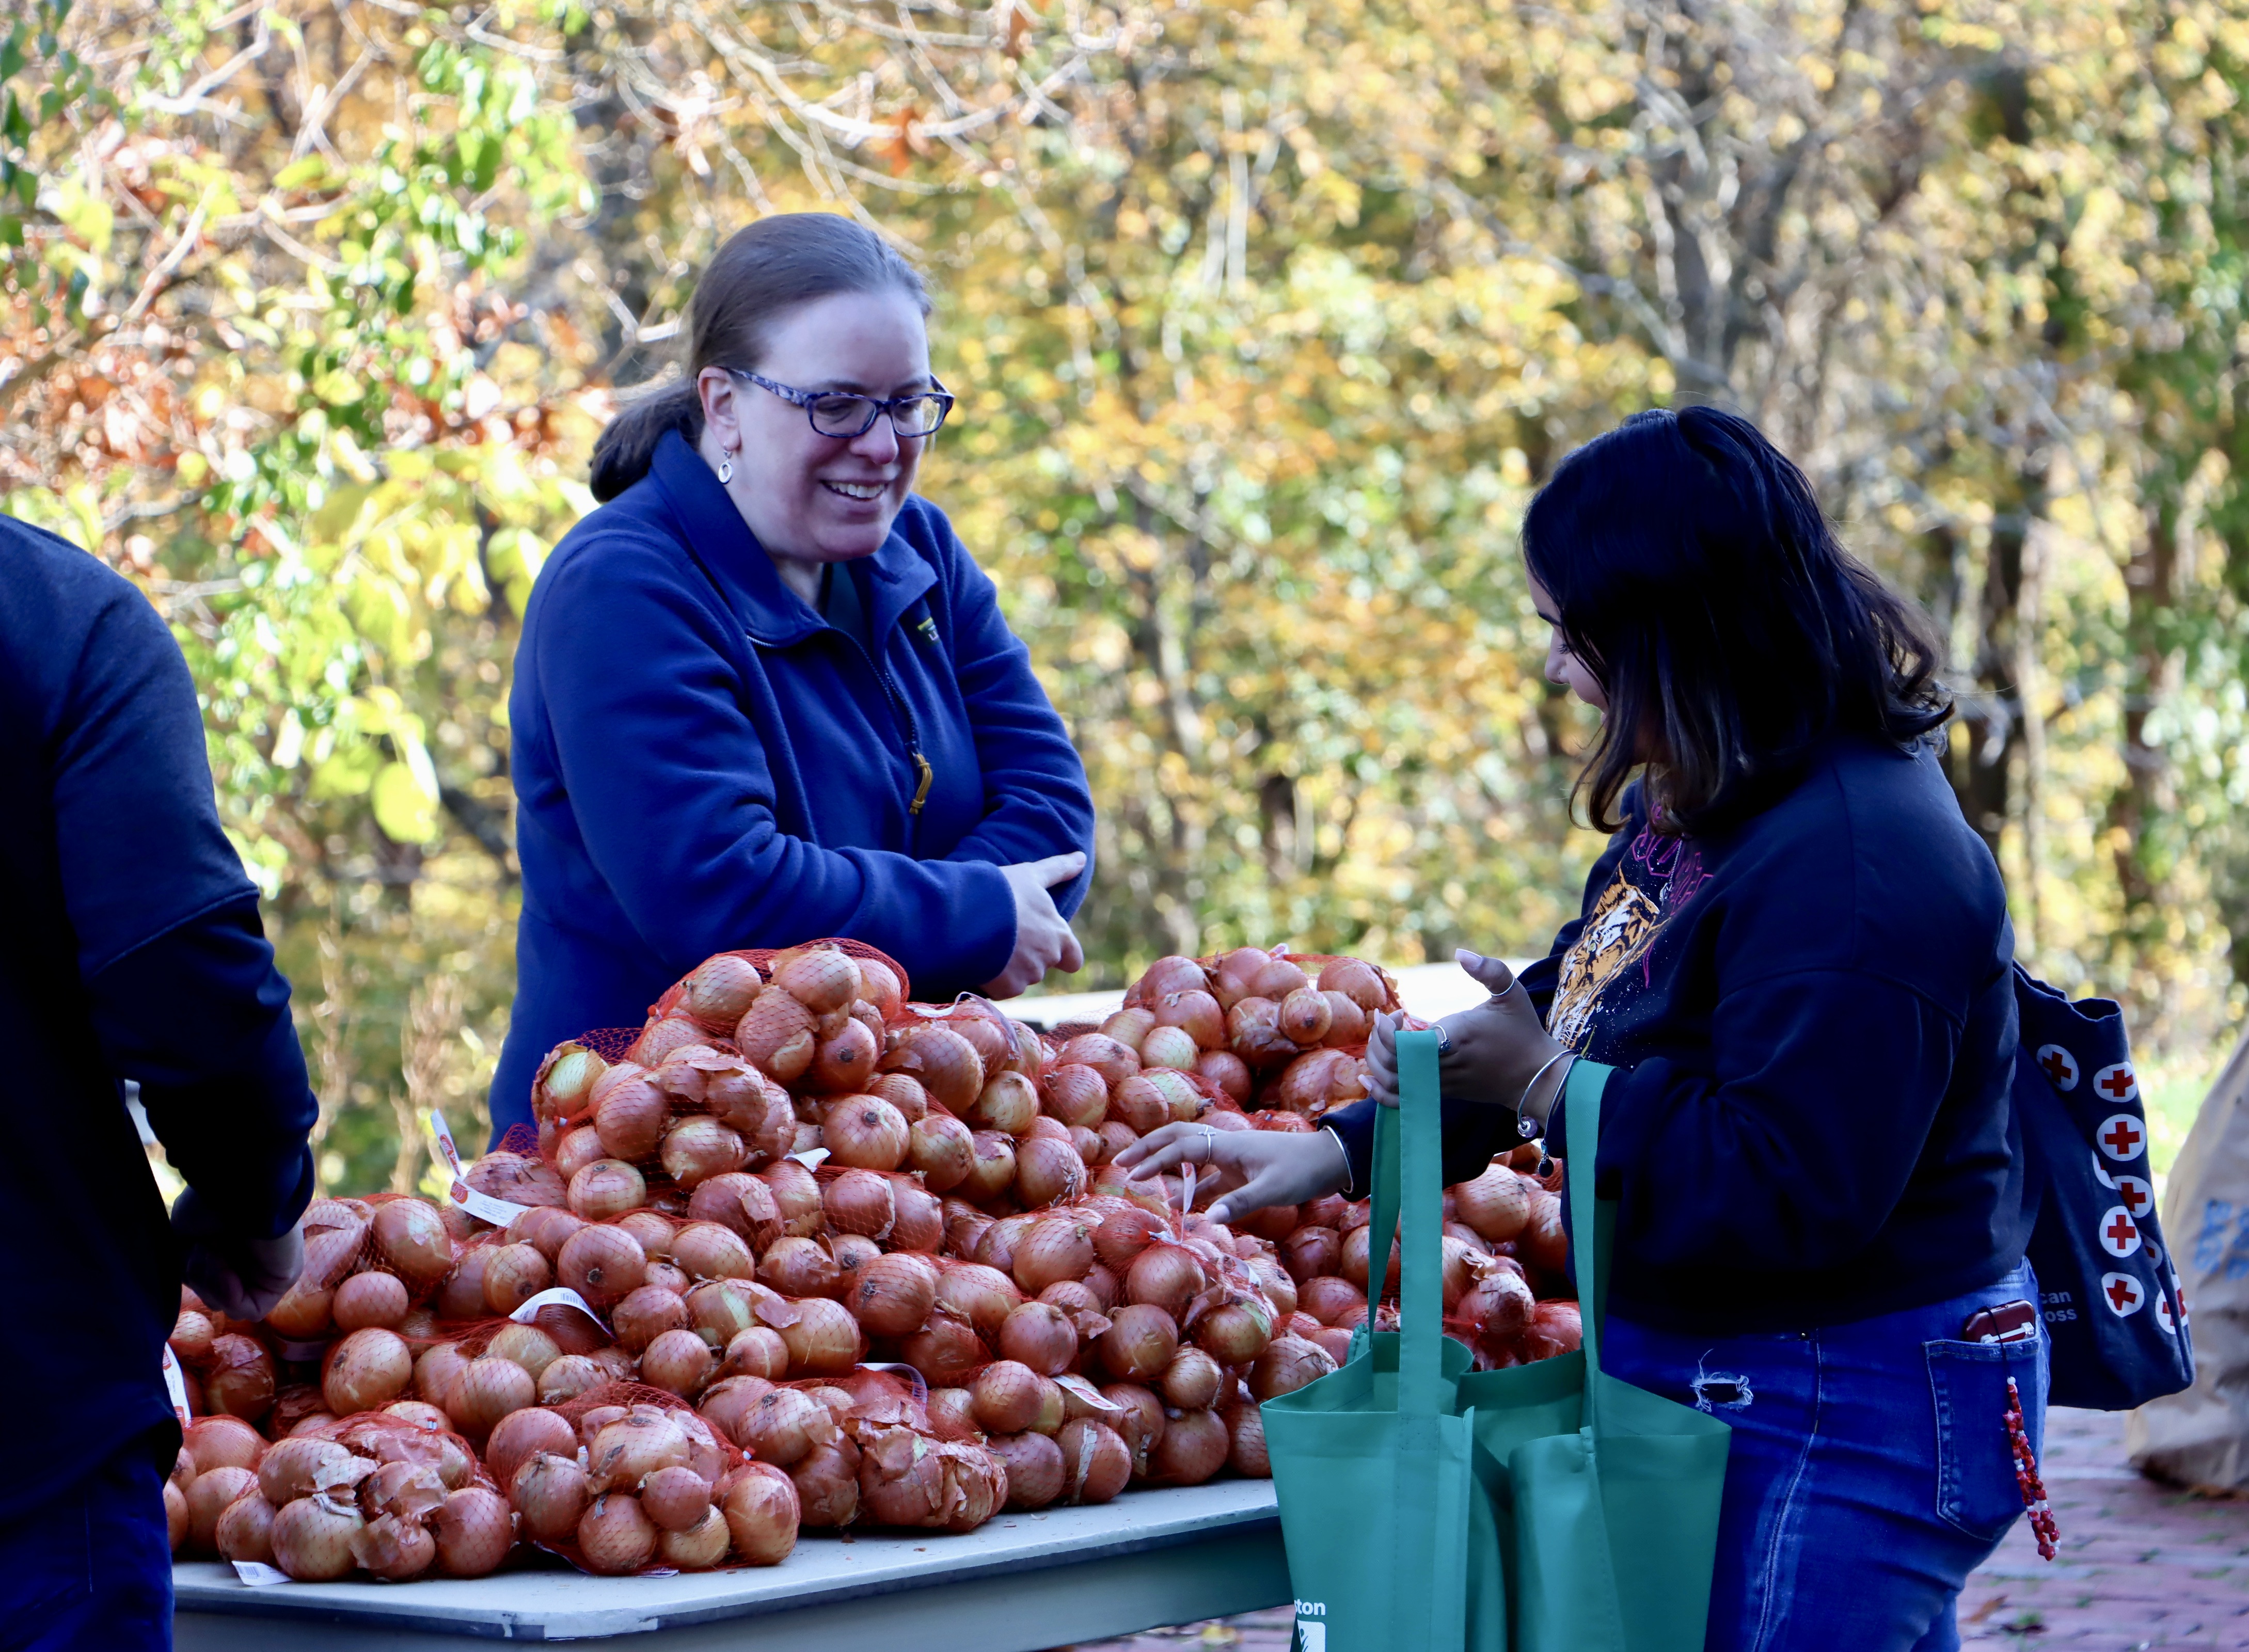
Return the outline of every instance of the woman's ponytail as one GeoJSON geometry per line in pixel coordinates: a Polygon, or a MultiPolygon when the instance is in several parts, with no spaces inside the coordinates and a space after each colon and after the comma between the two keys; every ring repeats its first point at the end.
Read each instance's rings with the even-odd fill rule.
{"type": "Polygon", "coordinates": [[[681,376],[629,402],[602,431],[595,444],[591,465],[590,490],[596,499],[606,502],[618,496],[649,473],[657,444],[665,433],[677,429],[691,444],[700,437],[703,420],[699,393],[695,378],[681,376]]]}
{"type": "Polygon", "coordinates": [[[675,429],[693,444],[704,430],[698,375],[708,366],[747,370],[756,367],[770,328],[786,312],[837,293],[897,290],[908,295],[926,316],[932,310],[926,285],[910,262],[874,231],[838,214],[800,213],[767,217],[739,231],[718,251],[698,282],[688,310],[684,369],[679,376],[630,397],[597,439],[592,462],[591,491],[597,500],[609,501],[646,477],[662,438],[675,429]]]}

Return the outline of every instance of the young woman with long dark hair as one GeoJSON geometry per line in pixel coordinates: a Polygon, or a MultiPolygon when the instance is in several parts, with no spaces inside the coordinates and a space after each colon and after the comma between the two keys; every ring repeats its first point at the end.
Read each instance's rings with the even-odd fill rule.
{"type": "MultiPolygon", "coordinates": [[[[1936,746],[1950,711],[1931,625],[1840,547],[1803,474],[1740,416],[1698,408],[1639,415],[1569,457],[1530,506],[1522,537],[1535,604],[1554,630],[1545,674],[1605,713],[1579,793],[1612,841],[1588,878],[1581,912],[1518,981],[1496,960],[1461,954],[1490,999],[1441,1022],[1447,1181],[1468,1179],[1527,1130],[1558,1153],[1597,1151],[1599,1187],[1621,1201],[1603,1361],[1609,1373],[1727,1420],[1732,1440],[1707,1646],[1717,1652],[1943,1652],[1957,1646],[1956,1594],[2022,1510],[2005,1417],[2013,1376],[2033,1449],[2041,1439],[2047,1361],[2025,1246],[2032,1220],[2010,1088],[2017,1044],[2011,932],[1998,868],[1960,813],[1936,746]],[[1599,1143],[1567,1143],[1554,1107],[1574,1057],[1610,1065],[1599,1143]]],[[[1166,1130],[1126,1155],[1145,1174],[1189,1159],[1214,1164],[1228,1191],[1214,1215],[1366,1185],[1373,1099],[1312,1136],[1166,1130]]],[[[1370,1048],[1378,1101],[1396,1101],[1389,1025],[1370,1048]]]]}
{"type": "Polygon", "coordinates": [[[932,371],[925,322],[932,304],[919,273],[876,233],[838,215],[797,214],[761,218],[729,238],[698,279],[690,307],[684,374],[626,407],[596,444],[591,485],[603,505],[567,534],[540,572],[526,614],[510,705],[523,897],[514,1016],[492,1093],[495,1132],[527,1119],[536,1063],[554,1043],[595,1027],[635,1024],[671,982],[714,951],[848,935],[897,956],[925,999],[972,988],[1007,996],[1083,958],[1069,923],[1089,880],[1094,814],[1082,762],[980,570],[937,508],[912,493],[921,459],[955,399],[932,371]]]}

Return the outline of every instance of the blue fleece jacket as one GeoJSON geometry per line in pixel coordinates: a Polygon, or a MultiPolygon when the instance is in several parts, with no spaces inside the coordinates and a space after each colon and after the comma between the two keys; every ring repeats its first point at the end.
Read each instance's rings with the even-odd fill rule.
{"type": "MultiPolygon", "coordinates": [[[[2017,1039],[2011,928],[1998,868],[1967,824],[1934,754],[1838,736],[1755,809],[1692,838],[1654,833],[1634,792],[1626,823],[1587,878],[1583,910],[1521,980],[1557,1041],[1616,1070],[1604,1096],[1598,1183],[1621,1201],[1611,1301],[1626,1318],[1684,1332],[1786,1332],[1938,1302],[2000,1279],[2022,1258],[2035,1205],[2025,1195],[2021,1129],[2011,1099],[2017,1039]]],[[[1447,1181],[1477,1174],[1493,1152],[1515,1146],[1513,1097],[1445,1099],[1447,1181]]],[[[1335,1116],[1359,1186],[1369,1174],[1372,1102],[1335,1116]]],[[[1558,1113],[1551,1151],[1571,1150],[1558,1113]]]]}
{"type": "Polygon", "coordinates": [[[542,568],[526,616],[510,706],[523,891],[513,1021],[492,1093],[494,1133],[529,1117],[529,1087],[541,1056],[555,1043],[591,1029],[636,1024],[662,990],[712,952],[840,934],[880,946],[906,967],[917,997],[943,1000],[999,974],[1014,948],[1014,901],[999,866],[1083,850],[1088,872],[1054,894],[1065,916],[1080,904],[1092,872],[1093,809],[1082,761],[997,604],[994,589],[933,506],[911,498],[877,553],[849,566],[873,647],[864,646],[789,590],[705,462],[675,432],[661,441],[649,475],[574,528],[542,568]]]}
{"type": "Polygon", "coordinates": [[[13,1064],[5,1101],[11,1174],[0,1208],[0,1247],[24,1262],[12,1297],[41,1392],[34,1425],[18,1432],[0,1492],[0,1520],[35,1508],[171,1421],[159,1359],[179,1308],[176,1232],[268,1239],[287,1229],[309,1201],[313,1174],[306,1135],[317,1111],[251,885],[219,824],[194,684],[176,643],[143,595],[90,554],[54,536],[0,516],[0,768],[10,788],[0,820],[0,1039],[13,1064]],[[137,1081],[148,1119],[189,1187],[169,1223],[120,1089],[137,1081]]]}

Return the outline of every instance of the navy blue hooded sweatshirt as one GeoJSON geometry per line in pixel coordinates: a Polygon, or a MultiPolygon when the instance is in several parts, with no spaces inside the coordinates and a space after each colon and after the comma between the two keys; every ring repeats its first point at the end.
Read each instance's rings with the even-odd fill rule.
{"type": "Polygon", "coordinates": [[[1014,904],[1000,866],[1082,850],[1088,872],[1053,894],[1067,917],[1090,881],[1094,812],[1081,760],[997,605],[995,590],[932,505],[910,498],[880,551],[830,575],[854,580],[866,644],[790,592],[705,460],[675,431],[661,439],[649,475],[576,526],[539,575],[517,655],[510,719],[523,890],[513,1021],[492,1093],[494,1132],[529,1118],[529,1085],[551,1046],[594,1028],[637,1024],[663,989],[715,951],[846,935],[884,949],[907,968],[917,997],[944,1000],[998,975],[1014,949],[1014,904]]]}
{"type": "MultiPolygon", "coordinates": [[[[1935,755],[1840,736],[1826,743],[1770,804],[1704,835],[1683,837],[1651,831],[1635,788],[1626,823],[1588,876],[1582,912],[1520,978],[1558,1043],[1618,1070],[1605,1092],[1597,1176],[1603,1196],[1621,1199],[1611,1306],[1626,1318],[1668,1330],[1726,1334],[1840,1323],[1946,1299],[2000,1279],[2021,1260],[2034,1209],[2025,1201],[2020,1127],[2010,1099],[2016,1045],[2012,933],[1998,868],[1964,821],[1935,755]]],[[[1514,1146],[1512,1098],[1446,1098],[1447,1183],[1479,1174],[1492,1153],[1514,1146]]],[[[1371,1101],[1333,1119],[1364,1187],[1371,1155],[1371,1101]]],[[[1550,1149],[1570,1150],[1558,1112],[1550,1149]]]]}
{"type": "Polygon", "coordinates": [[[182,1229],[270,1239],[296,1221],[313,1189],[306,1134],[317,1111],[251,885],[217,820],[196,692],[177,644],[142,594],[86,553],[52,535],[0,516],[0,771],[9,781],[0,819],[0,1042],[13,1066],[6,1097],[10,1185],[0,1204],[0,1248],[20,1261],[11,1289],[22,1357],[36,1364],[39,1396],[0,1483],[0,1520],[39,1505],[131,1442],[171,1421],[159,1359],[180,1305],[176,1241],[123,1098],[120,1080],[137,1080],[149,1122],[188,1186],[182,1229]]]}

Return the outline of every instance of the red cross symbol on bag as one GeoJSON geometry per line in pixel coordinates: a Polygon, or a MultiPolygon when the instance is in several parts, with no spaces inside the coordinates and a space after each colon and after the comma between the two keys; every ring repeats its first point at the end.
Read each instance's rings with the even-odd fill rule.
{"type": "Polygon", "coordinates": [[[2118,1272],[2109,1272],[2101,1276],[2101,1289],[2102,1298],[2118,1318],[2128,1318],[2144,1305],[2146,1291],[2140,1282],[2129,1275],[2118,1272]]]}
{"type": "Polygon", "coordinates": [[[2120,1205],[2110,1208],[2101,1216],[2097,1236],[2103,1249],[2112,1256],[2121,1259],[2130,1256],[2139,1249],[2142,1242],[2138,1226],[2126,1208],[2120,1205]]]}
{"type": "Polygon", "coordinates": [[[2163,1329],[2168,1333],[2176,1334],[2177,1325],[2170,1303],[2165,1297],[2158,1292],[2155,1305],[2156,1318],[2163,1329]]]}
{"type": "Polygon", "coordinates": [[[2114,1185],[2126,1210],[2136,1220],[2154,1207],[2151,1184],[2143,1179],[2126,1174],[2120,1174],[2114,1178],[2114,1185]]]}
{"type": "Polygon", "coordinates": [[[2119,1113],[2106,1119],[2095,1133],[2095,1141],[2101,1151],[2115,1162],[2128,1162],[2142,1154],[2145,1142],[2145,1132],[2142,1122],[2133,1116],[2119,1113]]]}
{"type": "Polygon", "coordinates": [[[2135,1100],[2138,1097],[2137,1079],[2132,1065],[2129,1061],[2100,1069],[2094,1077],[2093,1088],[2102,1097],[2118,1104],[2135,1100]]]}
{"type": "Polygon", "coordinates": [[[2057,1044],[2048,1044],[2039,1048],[2035,1057],[2036,1063],[2045,1072],[2058,1091],[2066,1093],[2075,1089],[2080,1072],[2077,1061],[2067,1050],[2057,1044]]]}

